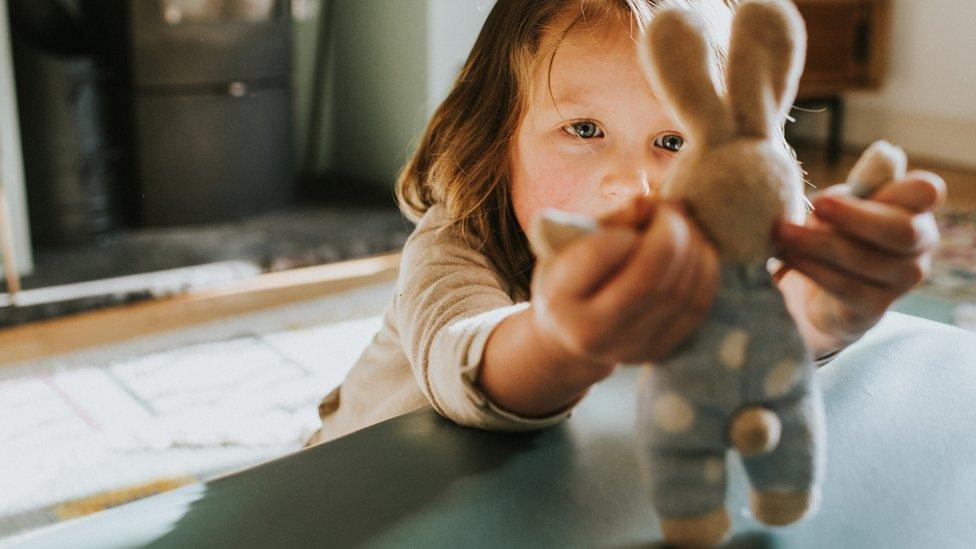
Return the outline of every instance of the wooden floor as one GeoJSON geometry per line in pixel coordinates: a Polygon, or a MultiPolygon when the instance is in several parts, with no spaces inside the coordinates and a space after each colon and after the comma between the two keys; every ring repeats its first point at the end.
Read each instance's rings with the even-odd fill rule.
{"type": "MultiPolygon", "coordinates": [[[[922,169],[931,171],[936,173],[945,179],[948,191],[948,198],[947,207],[957,209],[976,209],[976,169],[967,170],[956,167],[946,167],[920,159],[910,158],[909,169],[922,169]]],[[[846,152],[837,166],[833,167],[826,162],[822,150],[810,148],[797,148],[797,154],[805,169],[808,173],[807,179],[818,188],[826,187],[836,183],[843,182],[846,175],[859,156],[852,152],[846,152]]]]}
{"type": "Polygon", "coordinates": [[[0,367],[17,362],[36,359],[96,345],[105,345],[138,336],[151,334],[332,294],[375,283],[396,280],[401,254],[394,253],[341,262],[264,274],[168,297],[56,318],[0,330],[0,367]]]}

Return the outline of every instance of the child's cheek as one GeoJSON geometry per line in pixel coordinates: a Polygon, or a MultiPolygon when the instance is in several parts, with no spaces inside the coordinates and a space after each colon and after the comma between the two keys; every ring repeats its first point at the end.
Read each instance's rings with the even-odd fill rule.
{"type": "Polygon", "coordinates": [[[567,211],[580,211],[580,193],[584,187],[567,164],[547,155],[538,155],[533,158],[523,157],[523,162],[516,167],[513,182],[513,203],[515,212],[524,230],[539,211],[546,208],[556,208],[567,211]]]}
{"type": "Polygon", "coordinates": [[[514,196],[516,213],[524,229],[538,212],[546,208],[556,208],[565,211],[587,213],[587,208],[580,192],[581,187],[578,181],[557,173],[550,172],[540,174],[528,180],[514,196]]]}

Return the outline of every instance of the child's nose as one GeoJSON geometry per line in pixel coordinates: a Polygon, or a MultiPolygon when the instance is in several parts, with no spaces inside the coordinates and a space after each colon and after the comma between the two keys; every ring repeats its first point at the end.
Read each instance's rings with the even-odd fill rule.
{"type": "Polygon", "coordinates": [[[645,195],[650,193],[650,186],[648,176],[646,170],[635,170],[629,173],[619,173],[608,177],[603,180],[601,184],[601,191],[606,197],[621,200],[625,200],[638,195],[645,195]]]}

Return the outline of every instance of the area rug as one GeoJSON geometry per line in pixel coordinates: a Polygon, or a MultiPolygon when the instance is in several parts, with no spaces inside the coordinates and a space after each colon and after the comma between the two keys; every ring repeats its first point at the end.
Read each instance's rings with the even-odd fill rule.
{"type": "Polygon", "coordinates": [[[948,208],[939,212],[937,217],[941,235],[941,243],[933,261],[932,272],[928,280],[913,292],[931,303],[942,303],[947,313],[947,318],[936,318],[936,320],[948,321],[960,327],[976,331],[976,209],[956,209],[948,208]]]}
{"type": "Polygon", "coordinates": [[[338,385],[381,325],[380,314],[393,293],[392,283],[382,283],[327,297],[44,360],[0,367],[0,525],[0,538],[93,512],[199,480],[203,480],[299,450],[319,424],[316,408],[321,397],[338,385]]]}

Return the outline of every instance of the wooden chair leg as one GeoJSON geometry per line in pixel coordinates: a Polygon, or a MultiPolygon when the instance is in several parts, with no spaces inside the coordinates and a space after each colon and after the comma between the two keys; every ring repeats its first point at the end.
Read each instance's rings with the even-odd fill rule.
{"type": "Polygon", "coordinates": [[[6,199],[6,189],[0,182],[0,255],[7,283],[7,290],[13,296],[20,291],[20,281],[19,274],[14,253],[12,227],[10,220],[6,199]]]}
{"type": "Polygon", "coordinates": [[[829,135],[826,150],[826,160],[831,167],[836,167],[840,161],[843,145],[844,102],[842,97],[838,96],[834,96],[825,101],[830,110],[829,135]]]}

